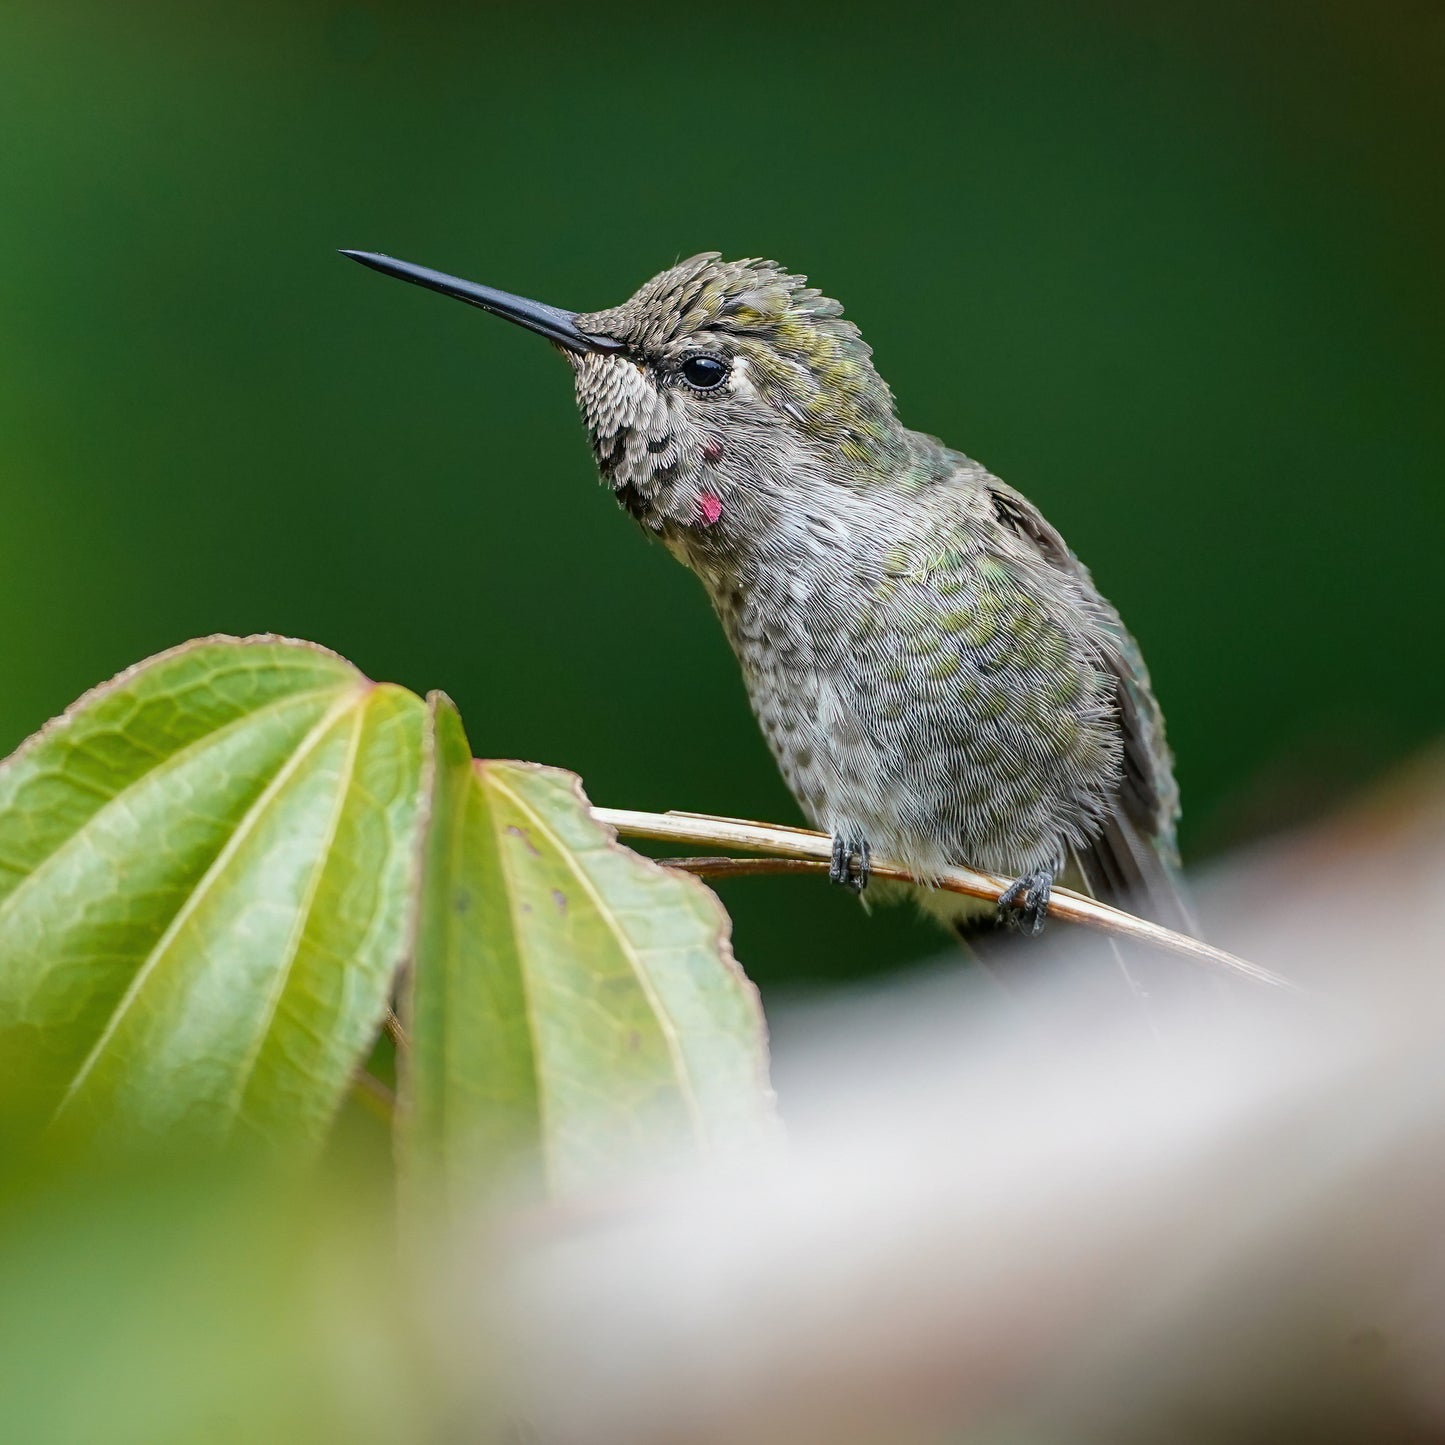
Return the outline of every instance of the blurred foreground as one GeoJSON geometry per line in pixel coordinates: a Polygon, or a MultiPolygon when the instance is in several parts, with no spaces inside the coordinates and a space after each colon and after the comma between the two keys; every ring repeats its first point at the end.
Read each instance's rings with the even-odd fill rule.
{"type": "Polygon", "coordinates": [[[1164,1047],[1092,984],[1091,941],[1058,927],[1000,987],[947,964],[931,975],[775,1018],[777,1082],[791,1137],[785,1156],[547,1211],[484,1210],[458,1238],[397,1241],[385,1131],[358,1105],[321,1172],[301,1178],[239,1159],[208,1167],[151,1158],[102,1168],[62,1156],[0,1158],[0,1413],[6,1438],[24,1442],[530,1441],[585,1445],[717,1442],[1445,1440],[1445,771],[1439,758],[1330,825],[1237,860],[1207,884],[1205,914],[1213,940],[1311,986],[1309,999],[1238,991],[1213,1013],[1175,1007],[1164,1047]]]}

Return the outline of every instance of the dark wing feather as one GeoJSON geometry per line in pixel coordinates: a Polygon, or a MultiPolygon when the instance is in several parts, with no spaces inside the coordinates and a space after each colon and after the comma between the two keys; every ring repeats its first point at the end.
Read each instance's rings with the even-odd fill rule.
{"type": "Polygon", "coordinates": [[[1090,846],[1075,853],[1077,880],[1082,889],[1096,898],[1139,913],[1164,926],[1193,934],[1196,926],[1180,881],[1176,837],[1178,795],[1162,718],[1141,653],[1114,608],[1097,592],[1087,568],[1071,552],[1061,536],[1021,494],[993,479],[987,484],[994,513],[1001,524],[1029,542],[1043,560],[1078,580],[1095,614],[1100,645],[1099,666],[1115,679],[1117,711],[1123,746],[1123,770],[1117,807],[1090,846]]]}

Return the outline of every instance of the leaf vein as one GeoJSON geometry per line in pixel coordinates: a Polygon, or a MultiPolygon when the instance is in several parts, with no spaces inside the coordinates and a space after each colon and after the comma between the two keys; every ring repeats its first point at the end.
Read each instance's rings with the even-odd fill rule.
{"type": "Polygon", "coordinates": [[[266,811],[309,754],[314,751],[347,708],[355,706],[354,689],[323,715],[244,813],[222,849],[194,885],[163,932],[144,959],[58,1105],[56,1118],[69,1106],[95,1068],[129,1010],[183,928],[266,811]]]}

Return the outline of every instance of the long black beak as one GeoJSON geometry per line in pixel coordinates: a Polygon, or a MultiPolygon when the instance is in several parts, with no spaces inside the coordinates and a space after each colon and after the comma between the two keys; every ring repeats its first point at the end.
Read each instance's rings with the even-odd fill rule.
{"type": "Polygon", "coordinates": [[[370,268],[463,301],[531,330],[568,349],[581,354],[592,352],[616,352],[624,349],[623,343],[607,337],[590,335],[577,328],[575,313],[379,254],[353,250],[341,250],[342,254],[370,268]]]}

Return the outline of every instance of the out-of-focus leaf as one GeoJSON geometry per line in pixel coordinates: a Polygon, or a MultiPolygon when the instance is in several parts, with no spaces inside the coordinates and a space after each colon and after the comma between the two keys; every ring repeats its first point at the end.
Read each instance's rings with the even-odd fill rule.
{"type": "Polygon", "coordinates": [[[419,698],[399,688],[372,684],[343,659],[310,644],[257,638],[202,640],[149,660],[88,695],[0,766],[0,1052],[35,1124],[55,1116],[128,1134],[183,1128],[213,1140],[249,1131],[274,1140],[318,1138],[379,1025],[404,944],[416,834],[424,711],[419,698]]]}
{"type": "MultiPolygon", "coordinates": [[[[347,1149],[327,1153],[312,1169],[269,1168],[254,1157],[219,1160],[197,1154],[158,1159],[154,1151],[74,1165],[42,1149],[19,1177],[0,1178],[0,1390],[4,1441],[22,1445],[401,1445],[448,1440],[501,1441],[501,1422],[490,1419],[486,1401],[468,1398],[467,1434],[458,1422],[455,1401],[415,1330],[415,1313],[396,1306],[413,1287],[399,1272],[387,1158],[347,1149]]],[[[474,1350],[468,1384],[487,1369],[493,1343],[478,1328],[467,1342],[474,1350]]]]}
{"type": "Polygon", "coordinates": [[[709,889],[624,848],[592,818],[575,775],[523,762],[474,762],[456,710],[440,696],[433,698],[433,758],[418,934],[406,1010],[410,1041],[403,1078],[402,1144],[412,1181],[462,1199],[499,1178],[526,1176],[534,1188],[561,1195],[634,1173],[676,1153],[709,1155],[759,1143],[774,1128],[763,1022],[755,990],[731,956],[726,915],[709,889]]]}

